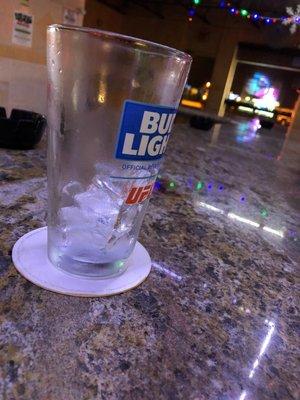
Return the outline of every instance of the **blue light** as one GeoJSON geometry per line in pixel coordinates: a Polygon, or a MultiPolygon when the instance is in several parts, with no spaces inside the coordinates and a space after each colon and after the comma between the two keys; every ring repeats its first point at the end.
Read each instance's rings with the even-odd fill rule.
{"type": "Polygon", "coordinates": [[[247,82],[246,89],[247,93],[258,98],[259,98],[263,97],[271,86],[271,83],[269,78],[265,75],[260,72],[255,72],[251,79],[250,78],[247,82]]]}
{"type": "Polygon", "coordinates": [[[197,11],[193,8],[190,8],[188,11],[188,15],[191,17],[195,16],[196,12],[197,11]]]}
{"type": "Polygon", "coordinates": [[[297,231],[291,230],[288,231],[288,236],[293,237],[293,238],[296,237],[297,233],[295,232],[297,231]]]}
{"type": "Polygon", "coordinates": [[[157,190],[159,190],[161,187],[161,183],[158,181],[156,181],[154,185],[154,189],[157,190]]]}
{"type": "Polygon", "coordinates": [[[223,191],[224,188],[221,184],[218,188],[219,191],[223,191]]]}
{"type": "Polygon", "coordinates": [[[236,10],[235,8],[231,8],[230,11],[230,13],[234,14],[236,10]]]}
{"type": "Polygon", "coordinates": [[[260,17],[259,16],[256,12],[255,15],[254,13],[252,17],[255,21],[256,20],[260,17]]]}
{"type": "Polygon", "coordinates": [[[210,182],[207,187],[209,191],[210,190],[214,187],[213,186],[210,182]]]}
{"type": "Polygon", "coordinates": [[[245,200],[246,200],[244,196],[243,195],[240,199],[241,202],[245,202],[245,200]]]}
{"type": "Polygon", "coordinates": [[[220,1],[219,6],[220,8],[224,8],[226,4],[225,3],[227,2],[223,1],[220,1]]]}
{"type": "Polygon", "coordinates": [[[266,24],[270,24],[271,23],[271,19],[270,18],[266,18],[265,20],[266,24]]]}
{"type": "Polygon", "coordinates": [[[187,181],[187,187],[191,189],[193,188],[193,178],[189,178],[187,181]]]}

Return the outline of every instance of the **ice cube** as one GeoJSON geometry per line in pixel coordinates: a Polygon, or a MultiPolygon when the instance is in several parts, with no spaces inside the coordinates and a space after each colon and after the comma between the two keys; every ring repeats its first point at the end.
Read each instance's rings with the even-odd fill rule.
{"type": "Polygon", "coordinates": [[[143,205],[141,204],[136,204],[138,205],[134,205],[128,206],[124,205],[120,211],[116,222],[117,222],[114,228],[118,233],[122,234],[126,232],[129,232],[135,224],[138,216],[142,209],[143,205]]]}
{"type": "Polygon", "coordinates": [[[103,222],[99,227],[95,218],[86,219],[86,214],[82,212],[78,207],[64,207],[60,210],[61,226],[62,239],[64,246],[72,245],[72,247],[82,247],[82,245],[86,247],[93,243],[97,243],[98,248],[99,244],[103,243],[103,247],[110,237],[111,233],[112,227],[108,228],[108,224],[103,222]]]}
{"type": "Polygon", "coordinates": [[[119,206],[117,200],[112,198],[107,191],[103,188],[98,187],[94,185],[90,185],[87,191],[75,195],[75,202],[82,212],[86,215],[88,219],[95,219],[95,216],[103,215],[112,216],[118,214],[119,206]]]}
{"type": "MultiPolygon", "coordinates": [[[[111,199],[111,200],[115,202],[120,206],[121,206],[124,201],[127,191],[126,189],[125,191],[122,185],[115,185],[112,181],[111,183],[110,178],[109,178],[105,180],[98,176],[95,176],[93,180],[93,184],[108,195],[111,199]]],[[[128,190],[130,189],[129,187],[128,190]]]]}
{"type": "Polygon", "coordinates": [[[60,212],[60,216],[65,226],[69,226],[68,225],[73,227],[76,226],[80,226],[82,223],[82,216],[77,207],[72,206],[70,207],[65,207],[61,208],[60,212]]]}
{"type": "Polygon", "coordinates": [[[104,190],[91,184],[88,190],[75,196],[75,203],[78,207],[78,211],[82,220],[83,229],[86,229],[86,225],[93,229],[95,233],[102,235],[108,241],[111,235],[118,216],[120,206],[116,200],[111,198],[111,196],[104,190]]]}
{"type": "Polygon", "coordinates": [[[84,190],[82,185],[79,182],[75,181],[71,181],[63,187],[62,192],[62,204],[66,206],[69,206],[73,204],[74,200],[74,196],[84,190]]]}
{"type": "Polygon", "coordinates": [[[127,205],[126,200],[131,188],[135,186],[142,186],[149,183],[150,171],[122,171],[115,175],[112,166],[108,164],[99,164],[96,169],[97,173],[86,191],[79,182],[72,181],[64,187],[63,193],[68,200],[67,207],[63,207],[60,211],[60,216],[62,232],[62,241],[64,248],[64,252],[79,261],[88,262],[102,262],[106,259],[111,259],[111,253],[117,258],[117,254],[129,254],[135,242],[135,228],[140,224],[145,203],[134,205],[127,205]],[[121,175],[132,179],[113,178],[121,175]]]}
{"type": "Polygon", "coordinates": [[[83,186],[77,181],[72,181],[63,187],[62,193],[66,194],[73,197],[78,193],[82,192],[83,190],[83,186]]]}
{"type": "Polygon", "coordinates": [[[112,249],[116,249],[120,246],[124,246],[120,243],[126,243],[127,241],[129,247],[131,242],[135,237],[134,229],[138,229],[139,224],[142,214],[143,204],[140,204],[132,206],[123,205],[120,211],[110,238],[107,245],[107,248],[110,252],[112,249]]]}

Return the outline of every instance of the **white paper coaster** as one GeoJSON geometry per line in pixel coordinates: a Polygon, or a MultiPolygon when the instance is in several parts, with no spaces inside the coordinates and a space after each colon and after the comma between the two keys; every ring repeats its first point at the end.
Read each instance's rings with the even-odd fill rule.
{"type": "Polygon", "coordinates": [[[55,292],[69,295],[87,297],[95,297],[108,296],[121,293],[136,287],[144,281],[150,273],[151,267],[151,259],[146,249],[138,242],[128,260],[128,267],[121,275],[111,278],[106,278],[102,279],[96,278],[91,279],[79,276],[74,276],[56,268],[49,260],[47,254],[47,227],[43,227],[32,231],[24,235],[15,243],[12,253],[12,258],[15,266],[19,273],[31,282],[45,289],[55,292]]]}

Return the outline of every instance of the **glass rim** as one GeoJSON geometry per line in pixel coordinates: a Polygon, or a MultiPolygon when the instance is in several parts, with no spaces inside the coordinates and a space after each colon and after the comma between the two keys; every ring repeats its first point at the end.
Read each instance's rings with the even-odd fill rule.
{"type": "Polygon", "coordinates": [[[92,28],[74,26],[70,25],[60,24],[52,24],[47,27],[47,30],[57,29],[60,30],[66,30],[89,34],[105,38],[113,39],[117,39],[138,49],[146,53],[154,50],[159,54],[170,57],[173,56],[177,57],[184,61],[191,62],[193,57],[187,53],[168,46],[151,41],[109,31],[92,28]]]}

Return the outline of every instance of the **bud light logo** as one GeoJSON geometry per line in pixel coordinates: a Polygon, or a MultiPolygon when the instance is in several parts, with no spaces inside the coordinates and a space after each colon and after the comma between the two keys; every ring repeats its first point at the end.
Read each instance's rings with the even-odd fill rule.
{"type": "Polygon", "coordinates": [[[164,153],[166,149],[170,134],[176,114],[176,109],[170,107],[150,105],[127,100],[125,103],[120,128],[116,152],[116,158],[121,159],[141,161],[148,161],[160,159],[164,153]]]}

